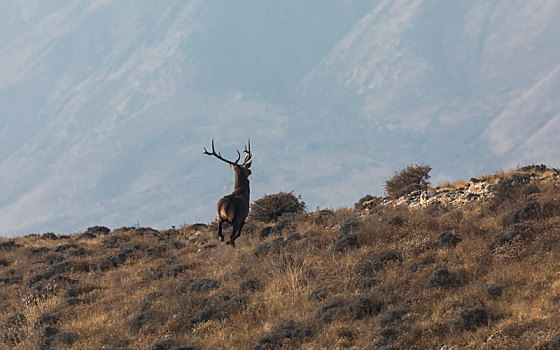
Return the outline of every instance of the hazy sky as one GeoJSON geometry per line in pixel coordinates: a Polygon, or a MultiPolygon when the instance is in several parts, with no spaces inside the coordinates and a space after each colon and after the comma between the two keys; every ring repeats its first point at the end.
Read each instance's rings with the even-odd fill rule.
{"type": "Polygon", "coordinates": [[[233,188],[233,172],[217,161],[201,154],[213,137],[221,153],[233,157],[250,137],[254,154],[252,199],[280,191],[296,191],[308,204],[308,208],[351,206],[365,194],[383,195],[383,182],[397,170],[411,164],[432,164],[433,182],[453,181],[528,163],[558,165],[560,129],[560,57],[560,3],[554,0],[532,1],[324,1],[121,1],[13,1],[0,3],[0,234],[80,231],[97,224],[115,227],[138,224],[160,228],[213,219],[216,201],[233,188]]]}

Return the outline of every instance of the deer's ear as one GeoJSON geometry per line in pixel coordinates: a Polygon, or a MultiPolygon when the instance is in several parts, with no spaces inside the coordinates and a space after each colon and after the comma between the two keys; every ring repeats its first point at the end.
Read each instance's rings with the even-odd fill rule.
{"type": "Polygon", "coordinates": [[[248,170],[251,166],[252,164],[252,161],[249,161],[249,162],[245,164],[245,166],[248,170]]]}
{"type": "Polygon", "coordinates": [[[230,164],[231,169],[235,171],[235,165],[234,164],[230,164]]]}

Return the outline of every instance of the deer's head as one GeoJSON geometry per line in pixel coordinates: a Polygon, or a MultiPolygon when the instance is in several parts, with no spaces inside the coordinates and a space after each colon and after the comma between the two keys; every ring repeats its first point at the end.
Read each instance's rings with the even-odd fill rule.
{"type": "Polygon", "coordinates": [[[212,152],[210,152],[204,147],[204,154],[214,156],[219,159],[229,164],[231,168],[235,173],[237,178],[243,179],[247,179],[251,172],[250,168],[252,163],[252,156],[250,146],[250,139],[243,152],[247,154],[242,164],[238,164],[241,158],[241,154],[237,149],[238,158],[234,161],[230,161],[222,157],[220,153],[215,151],[214,140],[212,140],[212,152]]]}

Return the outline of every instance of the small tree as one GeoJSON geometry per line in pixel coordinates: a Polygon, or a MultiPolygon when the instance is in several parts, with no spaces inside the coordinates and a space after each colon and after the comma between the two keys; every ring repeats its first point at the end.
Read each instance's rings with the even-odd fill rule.
{"type": "Polygon", "coordinates": [[[428,165],[421,166],[417,165],[411,165],[395,173],[393,177],[385,182],[385,188],[387,195],[394,198],[398,198],[402,196],[418,190],[426,190],[429,184],[429,179],[430,177],[429,172],[433,169],[428,165]]]}
{"type": "Polygon", "coordinates": [[[301,196],[295,196],[293,192],[281,192],[279,193],[265,196],[255,201],[251,206],[251,211],[250,216],[258,221],[265,222],[269,222],[274,221],[284,214],[289,213],[296,213],[303,212],[305,208],[305,203],[301,200],[301,196]]]}

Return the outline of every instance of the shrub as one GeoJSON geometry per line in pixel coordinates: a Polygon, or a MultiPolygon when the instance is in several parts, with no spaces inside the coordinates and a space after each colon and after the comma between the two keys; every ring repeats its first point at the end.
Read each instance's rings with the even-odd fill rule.
{"type": "Polygon", "coordinates": [[[152,308],[152,304],[151,301],[146,301],[141,305],[140,310],[136,312],[130,324],[130,330],[134,332],[139,332],[142,327],[148,324],[155,322],[163,317],[162,313],[152,308]]]}
{"type": "Polygon", "coordinates": [[[341,234],[334,243],[332,247],[331,248],[331,252],[335,253],[338,252],[345,252],[345,251],[359,248],[359,242],[356,234],[341,234]]]}
{"type": "Polygon", "coordinates": [[[239,288],[242,293],[253,293],[264,290],[264,284],[261,279],[256,278],[252,278],[244,281],[240,283],[240,287],[239,288]]]}
{"type": "Polygon", "coordinates": [[[354,208],[360,210],[360,209],[364,209],[364,203],[372,200],[376,198],[376,197],[373,196],[368,194],[360,199],[359,200],[359,201],[354,204],[354,208]]]}
{"type": "Polygon", "coordinates": [[[305,203],[301,200],[301,196],[295,196],[293,192],[281,192],[279,193],[265,196],[255,201],[251,206],[251,217],[255,220],[268,223],[276,220],[284,214],[291,213],[299,213],[304,211],[305,207],[305,203]]]}
{"type": "Polygon", "coordinates": [[[454,283],[453,282],[453,277],[451,273],[446,269],[439,269],[435,271],[434,271],[430,277],[428,283],[430,287],[444,287],[449,286],[454,283]]]}
{"type": "Polygon", "coordinates": [[[499,297],[501,296],[503,292],[504,286],[500,284],[490,284],[485,288],[486,292],[490,297],[495,298],[499,297]]]}
{"type": "Polygon", "coordinates": [[[393,177],[385,182],[385,188],[387,195],[394,198],[398,198],[402,196],[418,190],[426,190],[429,184],[429,179],[430,177],[429,172],[433,169],[428,165],[419,166],[417,165],[411,165],[400,171],[395,173],[393,177]]]}
{"type": "Polygon", "coordinates": [[[486,309],[482,307],[467,307],[463,309],[452,323],[452,329],[459,331],[467,330],[468,331],[472,331],[481,326],[483,326],[488,323],[488,313],[486,309]]]}
{"type": "Polygon", "coordinates": [[[446,248],[444,247],[452,248],[454,247],[462,241],[462,239],[456,235],[451,232],[442,232],[434,244],[435,249],[436,248],[446,248]]]}
{"type": "Polygon", "coordinates": [[[308,300],[316,301],[320,301],[324,300],[328,297],[328,293],[329,294],[327,289],[323,287],[319,287],[310,293],[308,297],[308,300]]]}
{"type": "Polygon", "coordinates": [[[186,281],[179,289],[182,293],[189,292],[209,292],[220,287],[220,282],[216,280],[212,279],[204,278],[196,278],[186,281]]]}
{"type": "Polygon", "coordinates": [[[0,325],[0,339],[6,344],[10,346],[15,346],[21,342],[25,334],[25,327],[26,318],[23,314],[19,313],[9,317],[3,321],[0,325]]]}
{"type": "Polygon", "coordinates": [[[306,338],[312,335],[312,328],[302,323],[298,323],[292,320],[288,320],[281,323],[276,329],[262,337],[254,348],[254,350],[274,349],[282,347],[283,343],[285,339],[290,339],[298,341],[306,338]]]}

